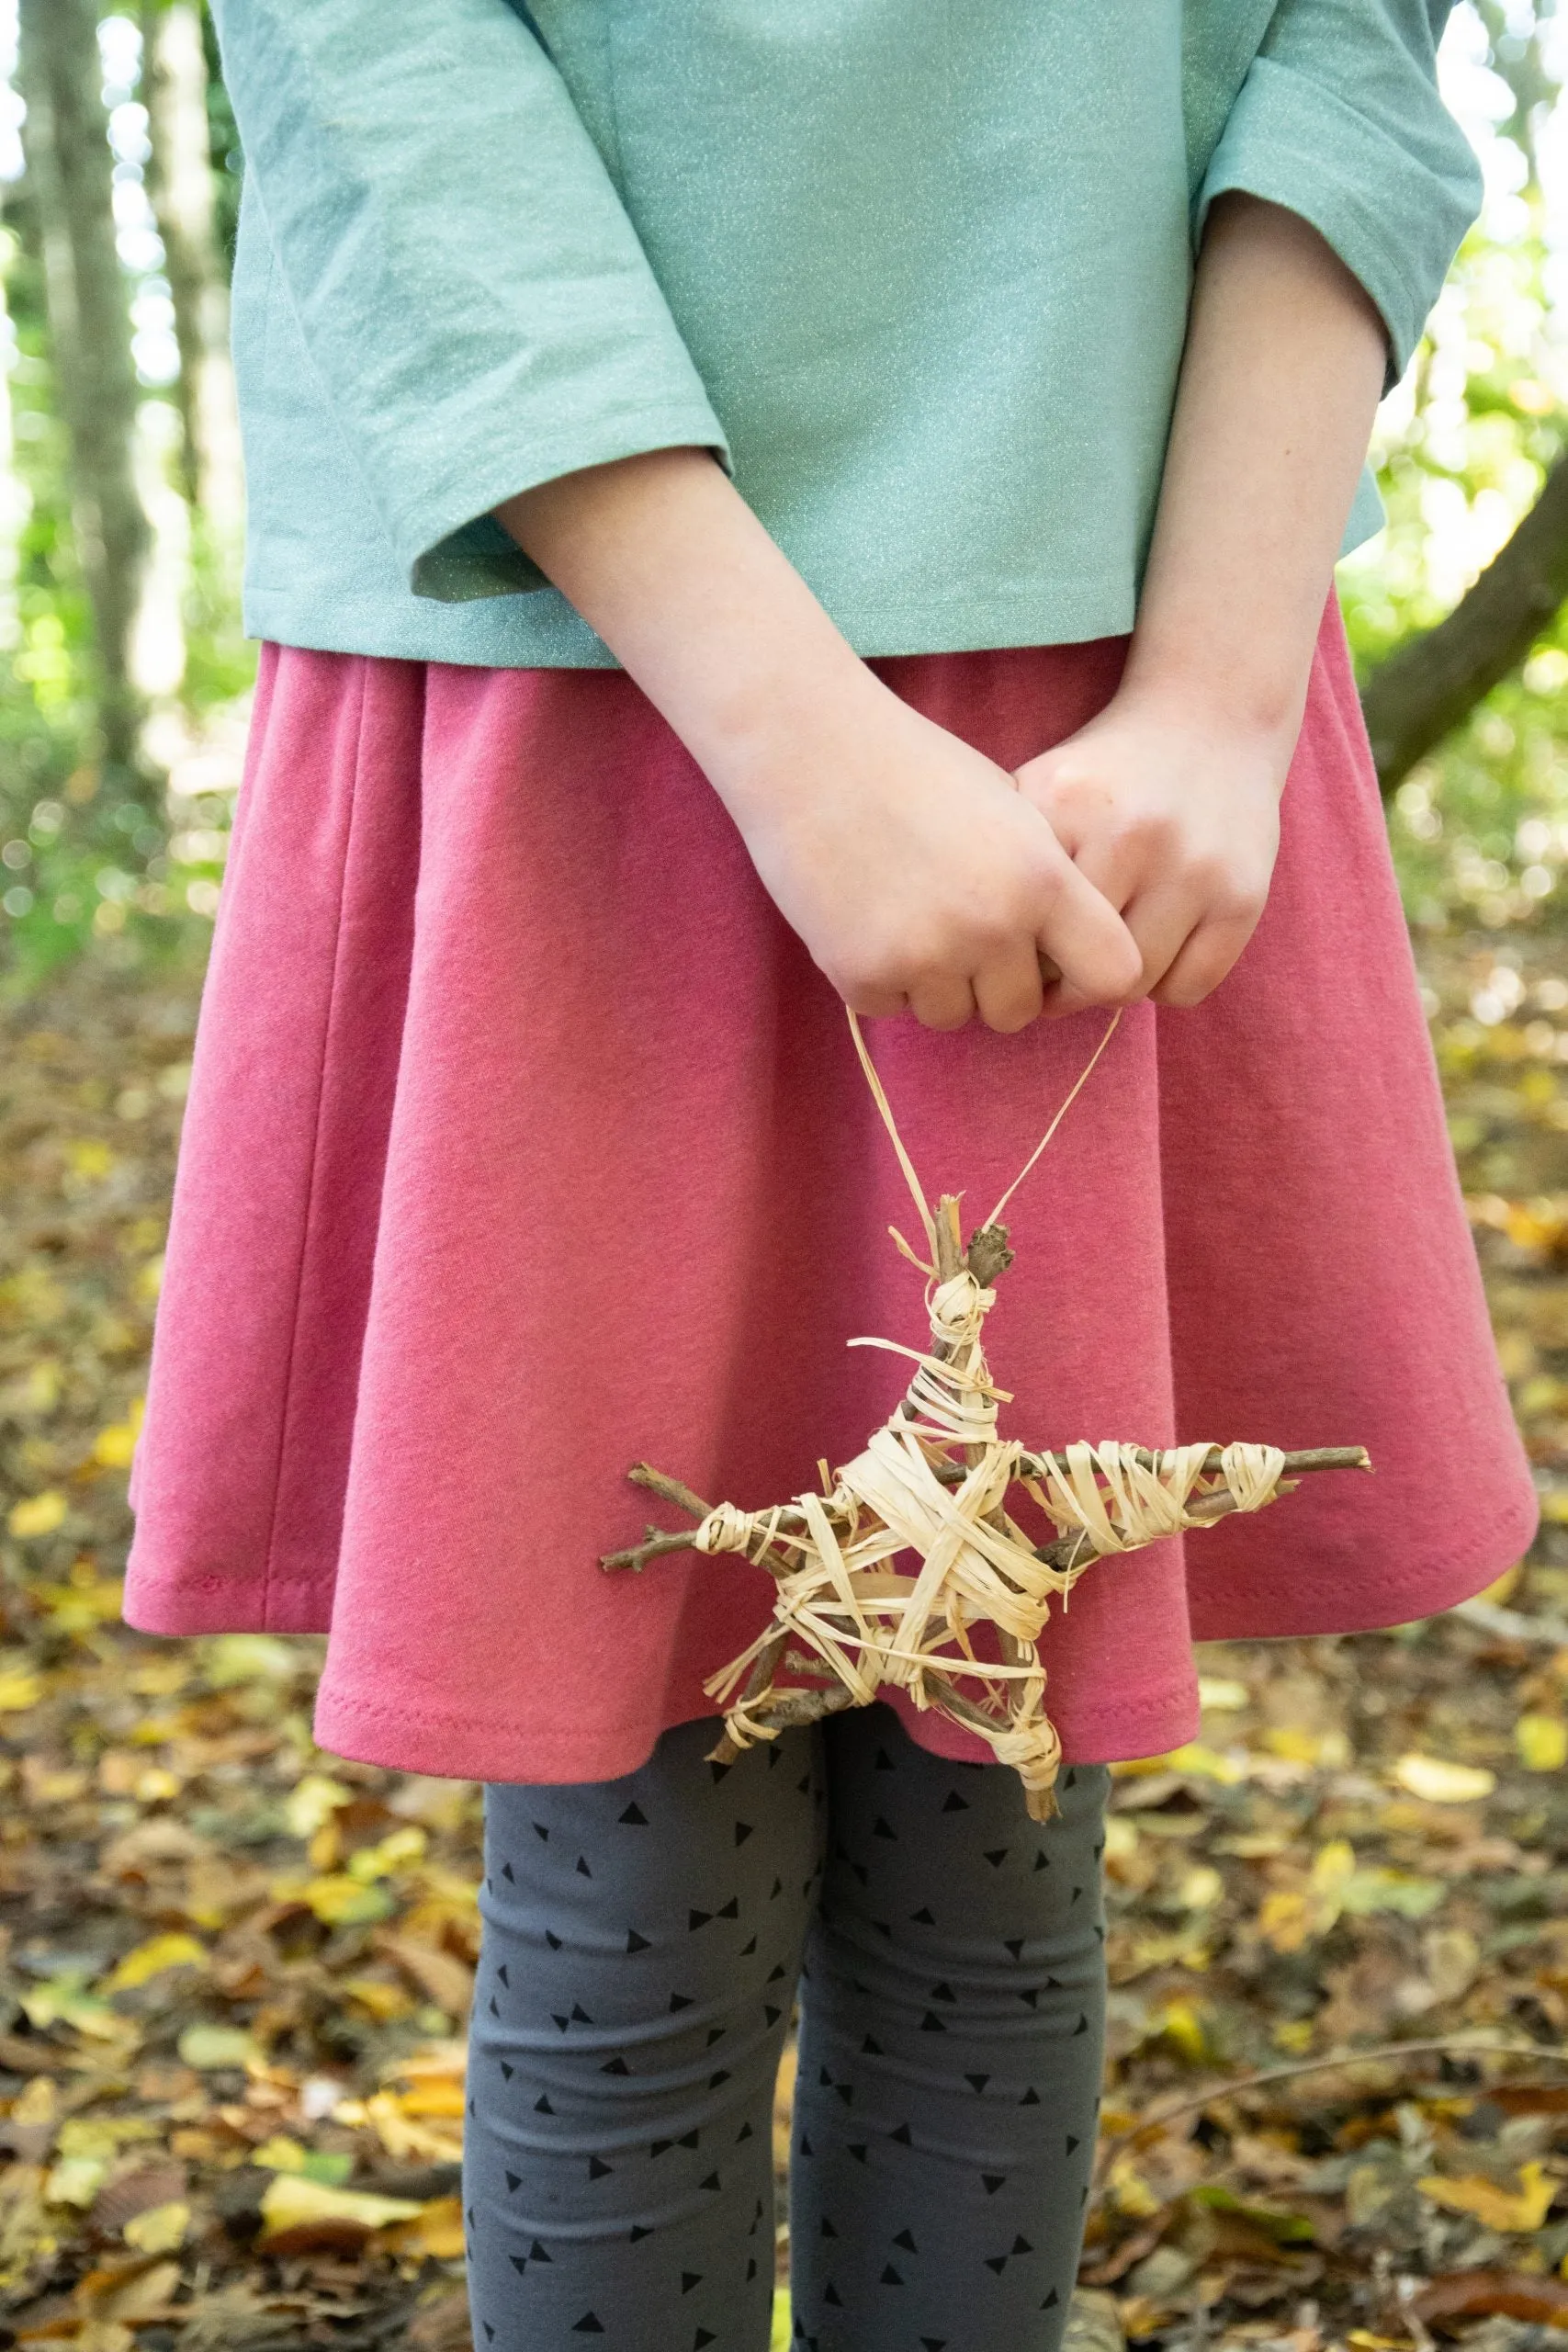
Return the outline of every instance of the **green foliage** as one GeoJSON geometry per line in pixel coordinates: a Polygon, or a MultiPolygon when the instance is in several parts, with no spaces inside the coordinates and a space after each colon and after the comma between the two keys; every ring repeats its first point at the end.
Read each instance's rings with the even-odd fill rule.
{"type": "MultiPolygon", "coordinates": [[[[1563,361],[1551,336],[1540,222],[1528,236],[1503,245],[1474,232],[1461,254],[1410,381],[1386,407],[1379,432],[1379,479],[1389,517],[1387,532],[1341,567],[1340,585],[1352,647],[1362,676],[1403,641],[1442,617],[1529,509],[1568,436],[1568,413],[1558,396],[1563,361]]],[[[1562,876],[1568,852],[1568,624],[1561,614],[1518,676],[1506,680],[1398,790],[1390,817],[1397,863],[1411,920],[1427,929],[1477,922],[1490,928],[1554,920],[1562,909],[1562,876]]]]}

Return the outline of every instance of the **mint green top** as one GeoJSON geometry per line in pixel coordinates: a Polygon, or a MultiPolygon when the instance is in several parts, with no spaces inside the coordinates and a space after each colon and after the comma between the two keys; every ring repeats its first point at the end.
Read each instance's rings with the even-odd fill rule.
{"type": "MultiPolygon", "coordinates": [[[[245,615],[252,632],[295,645],[489,665],[605,665],[608,650],[488,517],[506,496],[570,470],[665,446],[709,446],[855,647],[865,655],[1082,640],[1129,629],[1152,520],[1189,303],[1192,241],[1214,196],[1249,190],[1313,221],[1366,288],[1388,327],[1391,379],[1403,370],[1480,193],[1475,161],[1436,93],[1434,51],[1450,0],[215,0],[225,68],[246,155],[233,323],[250,495],[245,615]]],[[[1348,545],[1377,527],[1377,498],[1364,483],[1348,545]]]]}

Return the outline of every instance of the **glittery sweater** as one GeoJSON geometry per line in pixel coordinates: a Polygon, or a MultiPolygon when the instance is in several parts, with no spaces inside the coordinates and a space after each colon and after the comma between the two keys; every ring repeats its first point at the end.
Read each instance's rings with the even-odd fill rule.
{"type": "MultiPolygon", "coordinates": [[[[604,666],[611,654],[491,518],[499,501],[570,470],[666,446],[708,446],[856,648],[867,655],[1086,640],[1130,628],[1157,492],[1199,234],[1213,198],[1241,189],[1312,221],[1367,289],[1387,327],[1391,379],[1404,369],[1480,193],[1474,158],[1437,94],[1434,54],[1449,0],[215,0],[224,65],[246,155],[233,322],[250,498],[245,615],[253,633],[299,646],[491,665],[604,666]]],[[[1346,544],[1377,526],[1376,494],[1364,481],[1346,544]]]]}

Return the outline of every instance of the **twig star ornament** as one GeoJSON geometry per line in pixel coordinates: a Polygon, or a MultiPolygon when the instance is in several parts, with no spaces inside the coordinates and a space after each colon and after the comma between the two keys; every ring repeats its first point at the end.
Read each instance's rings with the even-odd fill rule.
{"type": "Polygon", "coordinates": [[[679,1480],[639,1463],[627,1475],[700,1522],[686,1534],[649,1528],[643,1544],[602,1558],[605,1570],[634,1569],[675,1550],[738,1555],[772,1573],[777,1587],[772,1619],[753,1642],[703,1686],[725,1709],[725,1730],[710,1759],[728,1763],[748,1746],[897,1688],[982,1737],[1021,1776],[1032,1818],[1053,1815],[1061,1744],[1044,1706],[1046,1676],[1037,1648],[1050,1609],[1098,1559],[1273,1502],[1308,1471],[1371,1466],[1359,1446],[1288,1453],[1266,1444],[1199,1442],[1156,1452],[1117,1442],[1069,1443],[1059,1455],[999,1435],[998,1410],[1011,1396],[993,1384],[983,1349],[983,1327],[1012,1254],[1000,1212],[1043,1151],[1111,1040],[1117,1015],[1025,1166],[989,1217],[963,1242],[957,1198],[945,1194],[930,1209],[852,1012],[855,1047],[920,1217],[930,1254],[924,1260],[893,1229],[896,1245],[926,1275],[931,1341],[925,1351],[880,1338],[850,1340],[908,1356],[916,1367],[901,1402],[855,1458],[832,1473],[821,1464],[822,1488],[757,1511],[705,1504],[679,1480]],[[1056,1541],[1039,1546],[1005,1508],[1017,1485],[1056,1526],[1056,1541]],[[976,1655],[971,1631],[979,1623],[993,1628],[995,1657],[976,1655]]]}

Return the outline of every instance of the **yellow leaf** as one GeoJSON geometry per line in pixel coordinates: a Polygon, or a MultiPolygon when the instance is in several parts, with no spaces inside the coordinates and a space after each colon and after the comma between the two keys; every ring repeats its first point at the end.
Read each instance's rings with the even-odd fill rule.
{"type": "MultiPolygon", "coordinates": [[[[175,2261],[164,2261],[120,2269],[118,2273],[110,2268],[90,2273],[78,2285],[77,2295],[100,2322],[134,2323],[164,2309],[179,2285],[181,2267],[175,2261]]],[[[89,2341],[86,2328],[77,2339],[80,2346],[89,2341]]]]}
{"type": "Polygon", "coordinates": [[[308,1840],[328,1822],[334,1811],[353,1802],[353,1792],[347,1786],[321,1774],[306,1774],[295,1784],[284,1804],[284,1816],[290,1836],[308,1840]]]}
{"type": "Polygon", "coordinates": [[[1155,2030],[1192,2064],[1201,2063],[1210,2052],[1203,2019],[1192,2002],[1178,1998],[1168,2003],[1155,2022],[1155,2030]]]}
{"type": "Polygon", "coordinates": [[[1515,1724],[1515,1742],[1520,1759],[1526,1770],[1538,1772],[1556,1771],[1568,1762],[1568,1722],[1562,1717],[1528,1712],[1515,1724]]]}
{"type": "Polygon", "coordinates": [[[1531,2232],[1541,2228],[1558,2187],[1539,2162],[1531,2161],[1519,2167],[1517,2190],[1510,2190],[1478,2174],[1453,2179],[1432,2176],[1421,2177],[1416,2184],[1424,2197],[1446,2210],[1469,2214],[1489,2228],[1502,2232],[1531,2232]]]}
{"type": "Polygon", "coordinates": [[[1246,1709],[1250,1703],[1250,1691],[1246,1684],[1236,1679],[1200,1676],[1199,1680],[1200,1707],[1204,1710],[1233,1712],[1246,1709]]]}
{"type": "Polygon", "coordinates": [[[1107,2195],[1117,2210],[1131,2219],[1148,2219],[1162,2210],[1162,2199],[1138,2171],[1131,2154],[1125,2153],[1113,2160],[1107,2177],[1107,2195]]]}
{"type": "Polygon", "coordinates": [[[129,1421],[107,1425],[99,1430],[95,1439],[92,1452],[94,1460],[104,1467],[128,1468],[133,1457],[137,1438],[136,1428],[129,1421]]]}
{"type": "Polygon", "coordinates": [[[73,2155],[63,2157],[51,2167],[44,2186],[44,2197],[48,2203],[73,2205],[84,2210],[92,2205],[107,2172],[110,2159],[107,2155],[73,2155]]]}
{"type": "Polygon", "coordinates": [[[393,1898],[382,1888],[344,1873],[333,1873],[310,1880],[301,1891],[302,1899],[317,1918],[329,1927],[366,1924],[388,1917],[395,1907],[393,1898]]]}
{"type": "Polygon", "coordinates": [[[309,2153],[303,2143],[287,2134],[275,2134],[255,2149],[248,2160],[255,2165],[276,2172],[301,2173],[305,2168],[309,2153]]]}
{"type": "Polygon", "coordinates": [[[1313,1765],[1318,1761],[1322,1742],[1322,1736],[1303,1726],[1288,1725],[1271,1727],[1264,1733],[1264,1744],[1270,1752],[1289,1761],[1313,1765]]]}
{"type": "Polygon", "coordinates": [[[1484,1768],[1472,1767],[1414,1752],[1400,1758],[1392,1775],[1398,1785],[1424,1802],[1443,1804],[1462,1804],[1479,1801],[1492,1794],[1496,1787],[1495,1775],[1484,1768]]]}
{"type": "Polygon", "coordinates": [[[25,1669],[13,1669],[0,1673],[0,1713],[23,1712],[39,1703],[44,1694],[45,1686],[40,1677],[25,1669]]]}
{"type": "Polygon", "coordinates": [[[458,2197],[450,2196],[428,2201],[411,2222],[388,2230],[384,2242],[391,2251],[440,2261],[458,2258],[466,2252],[461,2204],[458,2197]]]}
{"type": "Polygon", "coordinates": [[[107,1145],[94,1139],[75,1139],[65,1143],[64,1151],[70,1167],[76,1175],[92,1180],[102,1179],[109,1173],[115,1165],[115,1156],[107,1145]]]}
{"type": "Polygon", "coordinates": [[[392,1874],[407,1864],[423,1857],[428,1843],[427,1832],[414,1825],[408,1825],[391,1832],[377,1845],[360,1849],[351,1856],[346,1867],[349,1875],[366,1884],[392,1874]]]}
{"type": "Polygon", "coordinates": [[[413,1999],[402,1985],[374,1979],[355,1977],[344,1980],[341,1988],[344,1994],[360,2004],[379,2022],[388,2022],[409,2014],[414,2006],[413,1999]]]}
{"type": "Polygon", "coordinates": [[[429,2162],[453,2161],[462,2154],[461,2131],[441,2130],[435,2122],[408,2117],[396,2095],[381,2090],[366,2101],[366,2120],[374,2127],[387,2153],[399,2162],[418,2158],[429,2162]]]}
{"type": "Polygon", "coordinates": [[[7,1521],[8,1530],[13,1536],[23,1539],[48,1534],[59,1528],[67,1515],[67,1502],[62,1491],[51,1488],[18,1501],[11,1510],[7,1521]]]}
{"type": "Polygon", "coordinates": [[[186,2027],[178,2039],[177,2052],[184,2064],[198,2071],[242,2068],[260,2054],[253,2037],[242,2028],[213,2023],[197,2023],[186,2027]]]}
{"type": "Polygon", "coordinates": [[[360,2226],[368,2233],[392,2223],[412,2221],[423,2210],[417,2201],[334,2188],[297,2174],[277,2173],[262,2198],[260,2211],[264,2227],[260,2242],[264,2246],[268,2237],[311,2222],[335,2222],[360,2226]]]}
{"type": "Polygon", "coordinates": [[[1327,1841],[1314,1858],[1311,1877],[1312,1890],[1320,1896],[1332,1896],[1341,1892],[1355,1872],[1356,1860],[1354,1849],[1347,1839],[1340,1838],[1327,1841]]]}
{"type": "Polygon", "coordinates": [[[59,2102],[58,2089],[52,2080],[43,2075],[34,2075],[10,2108],[10,2120],[17,2124],[29,2126],[52,2122],[56,2117],[59,2102]]]}
{"type": "Polygon", "coordinates": [[[124,1955],[106,1982],[103,1990],[109,1994],[139,1986],[164,1970],[184,1965],[207,1966],[209,1956],[205,1947],[190,1935],[176,1931],[152,1937],[124,1955]]]}
{"type": "Polygon", "coordinates": [[[1116,1763],[1111,1768],[1115,1777],[1138,1777],[1173,1771],[1201,1779],[1210,1779],[1225,1785],[1235,1785],[1247,1778],[1246,1765],[1237,1758],[1218,1752],[1202,1743],[1193,1742],[1159,1757],[1136,1758],[1116,1763]]]}
{"type": "Polygon", "coordinates": [[[399,2109],[406,2116],[434,2118],[461,2118],[465,2111],[465,2093],[462,2080],[435,2078],[396,2095],[399,2109]]]}
{"type": "Polygon", "coordinates": [[[1302,1950],[1312,1937],[1314,1914],[1306,1894],[1303,1890],[1278,1890],[1268,1894],[1259,1908],[1256,1923],[1260,1936],[1276,1951],[1285,1955],[1302,1950]]]}
{"type": "Polygon", "coordinates": [[[191,2221],[191,2208],[186,2199],[175,2199],[143,2211],[126,2222],[122,2233],[125,2243],[138,2252],[149,2255],[168,2253],[183,2245],[191,2221]]]}
{"type": "Polygon", "coordinates": [[[1347,1839],[1326,1841],[1315,1856],[1306,1886],[1275,1890],[1265,1897],[1257,1917],[1258,1931],[1271,1948],[1284,1955],[1303,1949],[1308,1942],[1327,1933],[1338,1917],[1356,1873],[1356,1854],[1347,1839]]]}

